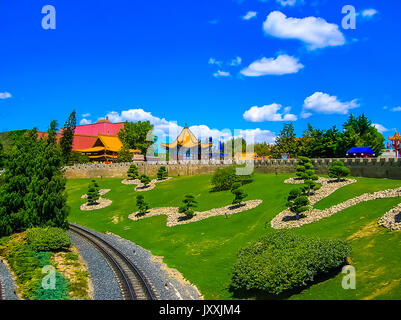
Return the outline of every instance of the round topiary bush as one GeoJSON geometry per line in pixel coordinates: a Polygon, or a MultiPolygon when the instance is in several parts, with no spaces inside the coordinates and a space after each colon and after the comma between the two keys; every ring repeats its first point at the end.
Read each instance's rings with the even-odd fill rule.
{"type": "Polygon", "coordinates": [[[293,234],[287,231],[279,231],[263,237],[256,242],[245,248],[239,250],[237,261],[234,267],[232,282],[232,286],[234,290],[260,290],[270,294],[278,295],[289,290],[301,288],[313,282],[317,276],[330,272],[343,265],[351,252],[351,248],[347,242],[340,240],[325,240],[317,238],[312,238],[293,234]]]}

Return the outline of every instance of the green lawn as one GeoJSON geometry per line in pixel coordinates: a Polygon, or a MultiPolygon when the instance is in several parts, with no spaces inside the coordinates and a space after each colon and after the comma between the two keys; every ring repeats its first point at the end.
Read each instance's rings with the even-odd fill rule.
{"type": "MultiPolygon", "coordinates": [[[[165,216],[154,217],[135,222],[128,219],[128,215],[136,210],[134,186],[121,185],[121,179],[107,179],[97,180],[101,188],[113,189],[105,197],[113,200],[113,204],[107,208],[90,212],[80,211],[79,206],[85,201],[80,198],[87,190],[89,179],[68,179],[67,187],[71,211],[69,220],[89,227],[102,232],[110,231],[134,242],[151,251],[154,255],[163,256],[165,261],[170,267],[177,268],[186,278],[197,286],[207,299],[235,299],[229,289],[232,269],[238,250],[268,232],[274,232],[269,223],[272,218],[285,208],[286,196],[293,187],[282,182],[292,175],[280,175],[256,174],[254,182],[243,187],[249,195],[248,199],[261,199],[265,201],[258,207],[249,211],[233,215],[228,218],[222,217],[214,217],[194,223],[167,228],[165,216]]],[[[357,272],[357,290],[344,290],[341,286],[342,274],[313,285],[300,293],[292,295],[290,299],[361,299],[365,298],[388,299],[401,299],[401,257],[400,253],[401,232],[391,232],[377,226],[376,220],[396,204],[400,203],[401,199],[383,199],[357,205],[331,217],[295,230],[306,235],[345,239],[353,235],[352,240],[353,253],[352,260],[357,272]]],[[[186,192],[195,195],[199,204],[198,210],[205,210],[230,204],[233,198],[231,192],[210,192],[210,175],[176,177],[157,185],[155,189],[142,193],[152,207],[179,206],[186,192]]],[[[400,186],[401,181],[360,178],[357,183],[343,188],[317,204],[316,208],[325,208],[366,192],[372,192],[400,186]]],[[[247,296],[251,299],[261,297],[247,296]]]]}

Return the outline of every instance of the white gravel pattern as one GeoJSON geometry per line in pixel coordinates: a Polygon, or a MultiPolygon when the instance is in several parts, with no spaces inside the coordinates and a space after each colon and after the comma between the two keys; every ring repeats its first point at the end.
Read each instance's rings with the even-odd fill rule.
{"type": "Polygon", "coordinates": [[[401,203],[397,206],[396,206],[384,215],[379,221],[379,225],[380,225],[387,228],[391,230],[394,230],[401,231],[401,203]]]}
{"type": "MultiPolygon", "coordinates": [[[[304,225],[312,223],[331,216],[343,210],[363,202],[369,201],[377,199],[390,198],[401,196],[401,188],[397,188],[395,189],[390,189],[373,193],[372,194],[366,193],[362,195],[333,206],[324,210],[314,209],[314,208],[304,213],[305,217],[303,217],[298,220],[295,219],[295,214],[288,209],[285,210],[278,214],[271,222],[272,229],[285,229],[298,228],[304,225]]],[[[320,178],[318,182],[322,183],[322,188],[313,195],[309,197],[312,206],[313,205],[324,198],[325,198],[340,188],[355,182],[357,180],[348,180],[340,182],[331,182],[332,180],[324,178],[320,178]]],[[[291,179],[285,181],[291,184],[291,179]]]]}
{"type": "Polygon", "coordinates": [[[88,203],[85,203],[80,206],[80,210],[85,211],[91,211],[101,209],[109,206],[112,204],[112,200],[106,199],[101,197],[97,200],[97,204],[93,205],[89,205],[88,203]]]}
{"type": "Polygon", "coordinates": [[[140,215],[138,211],[129,215],[129,219],[136,221],[154,216],[163,215],[167,215],[167,226],[169,227],[196,222],[201,220],[215,216],[226,215],[230,215],[241,212],[249,210],[255,208],[261,204],[263,200],[249,200],[240,205],[230,205],[220,208],[216,208],[209,210],[201,212],[195,212],[193,217],[189,219],[182,213],[178,213],[179,207],[167,207],[155,208],[149,209],[145,215],[140,215]]]}
{"type": "Polygon", "coordinates": [[[172,177],[168,177],[162,180],[155,179],[151,180],[147,187],[145,188],[144,184],[138,179],[126,179],[122,180],[122,183],[126,185],[137,185],[135,189],[135,191],[140,192],[149,191],[155,188],[156,184],[159,183],[167,181],[171,179],[172,179],[172,177]]]}

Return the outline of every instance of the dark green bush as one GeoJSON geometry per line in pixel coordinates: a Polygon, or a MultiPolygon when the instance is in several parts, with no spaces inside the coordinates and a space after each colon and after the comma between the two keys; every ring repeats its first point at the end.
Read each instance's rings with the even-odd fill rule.
{"type": "Polygon", "coordinates": [[[317,238],[312,238],[293,234],[287,231],[279,231],[268,235],[260,239],[255,243],[239,251],[237,261],[234,267],[232,282],[232,286],[234,290],[260,290],[270,294],[275,294],[277,295],[289,290],[301,288],[311,283],[318,276],[332,271],[344,264],[351,252],[351,248],[347,242],[340,240],[325,240],[317,238]]]}
{"type": "Polygon", "coordinates": [[[248,183],[252,181],[252,175],[236,175],[236,166],[228,166],[230,167],[220,168],[216,170],[212,178],[211,183],[213,186],[213,190],[216,191],[231,190],[234,183],[239,183],[243,184],[248,183]]]}
{"type": "Polygon", "coordinates": [[[68,235],[63,229],[50,227],[46,229],[40,228],[34,228],[26,230],[26,235],[28,244],[37,252],[44,251],[55,251],[71,247],[71,241],[68,235]]]}

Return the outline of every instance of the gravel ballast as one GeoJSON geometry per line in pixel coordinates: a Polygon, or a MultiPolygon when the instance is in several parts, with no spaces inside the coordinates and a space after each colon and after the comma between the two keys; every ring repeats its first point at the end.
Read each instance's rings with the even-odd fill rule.
{"type": "Polygon", "coordinates": [[[68,232],[72,242],[77,249],[79,253],[86,263],[90,274],[91,285],[93,289],[93,300],[122,300],[121,290],[117,282],[113,271],[107,262],[101,254],[83,238],[71,232],[68,232]]]}
{"type": "Polygon", "coordinates": [[[114,246],[129,258],[137,267],[149,282],[153,290],[156,295],[157,299],[168,300],[198,300],[203,298],[200,292],[180,274],[177,270],[169,268],[162,262],[162,258],[160,257],[153,256],[151,252],[139,246],[132,242],[110,233],[106,234],[99,233],[86,228],[85,229],[94,233],[114,246]]]}
{"type": "Polygon", "coordinates": [[[2,294],[3,300],[19,300],[19,299],[15,292],[16,292],[16,285],[10,272],[7,266],[0,259],[0,279],[1,285],[0,289],[2,294]]]}

